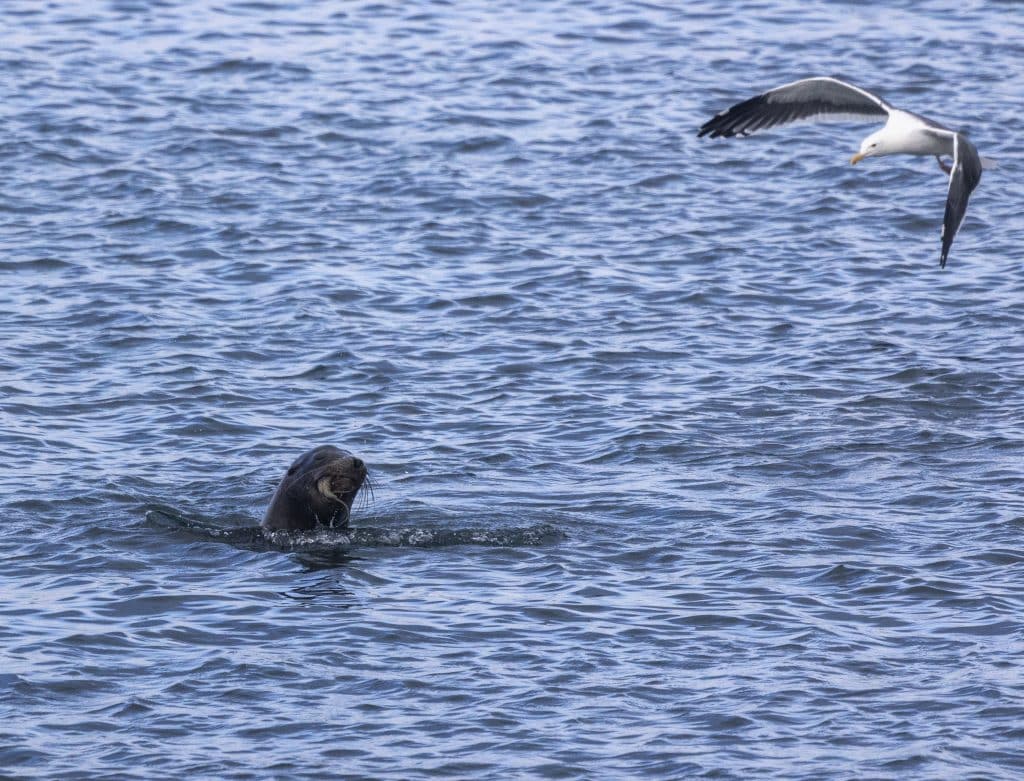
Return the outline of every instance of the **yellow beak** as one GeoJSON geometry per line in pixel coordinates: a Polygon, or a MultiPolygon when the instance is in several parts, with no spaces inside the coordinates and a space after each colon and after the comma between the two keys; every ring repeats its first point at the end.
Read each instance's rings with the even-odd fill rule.
{"type": "Polygon", "coordinates": [[[864,158],[866,155],[862,153],[858,152],[851,157],[850,162],[853,166],[854,165],[864,158]]]}

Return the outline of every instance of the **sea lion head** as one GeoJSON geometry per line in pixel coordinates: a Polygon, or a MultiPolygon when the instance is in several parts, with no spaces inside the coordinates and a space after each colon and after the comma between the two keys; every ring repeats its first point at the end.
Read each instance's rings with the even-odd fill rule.
{"type": "Polygon", "coordinates": [[[289,468],[278,486],[269,506],[262,525],[265,529],[311,530],[319,526],[338,528],[347,527],[352,505],[367,476],[367,470],[363,461],[349,452],[326,444],[300,455],[289,468]]]}

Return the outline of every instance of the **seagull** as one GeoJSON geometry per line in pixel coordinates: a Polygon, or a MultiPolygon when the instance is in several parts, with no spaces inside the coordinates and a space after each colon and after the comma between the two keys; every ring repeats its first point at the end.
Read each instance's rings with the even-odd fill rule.
{"type": "Polygon", "coordinates": [[[934,155],[943,171],[949,175],[947,198],[941,236],[940,268],[945,268],[950,247],[964,218],[969,197],[980,181],[983,168],[993,167],[991,162],[980,157],[976,148],[964,135],[917,114],[897,108],[873,93],[833,77],[813,77],[783,85],[741,102],[720,113],[701,126],[697,137],[744,137],[762,130],[802,120],[819,120],[824,121],[885,119],[884,127],[866,137],[850,160],[853,165],[865,158],[894,154],[934,155]],[[951,167],[943,161],[943,155],[953,158],[951,167]]]}

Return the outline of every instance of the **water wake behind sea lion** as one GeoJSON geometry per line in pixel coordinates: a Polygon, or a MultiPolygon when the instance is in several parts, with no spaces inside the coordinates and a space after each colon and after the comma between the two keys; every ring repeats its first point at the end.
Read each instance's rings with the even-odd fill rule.
{"type": "Polygon", "coordinates": [[[498,526],[489,528],[484,526],[460,528],[406,526],[402,527],[358,527],[342,529],[320,528],[310,531],[268,530],[261,526],[225,527],[204,519],[184,516],[172,508],[161,506],[150,508],[146,515],[148,521],[159,526],[185,531],[197,537],[226,543],[252,550],[275,550],[295,552],[331,552],[344,553],[353,549],[388,548],[437,548],[468,545],[491,547],[533,547],[565,540],[566,535],[553,525],[544,523],[518,527],[498,526]]]}

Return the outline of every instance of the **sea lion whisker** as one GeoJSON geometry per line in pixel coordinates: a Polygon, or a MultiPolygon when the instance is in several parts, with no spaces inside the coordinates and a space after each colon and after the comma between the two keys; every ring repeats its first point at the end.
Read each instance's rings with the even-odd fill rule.
{"type": "Polygon", "coordinates": [[[375,499],[374,492],[376,486],[375,482],[369,473],[367,472],[363,485],[366,491],[362,493],[360,500],[362,508],[365,508],[371,504],[375,499]]]}

